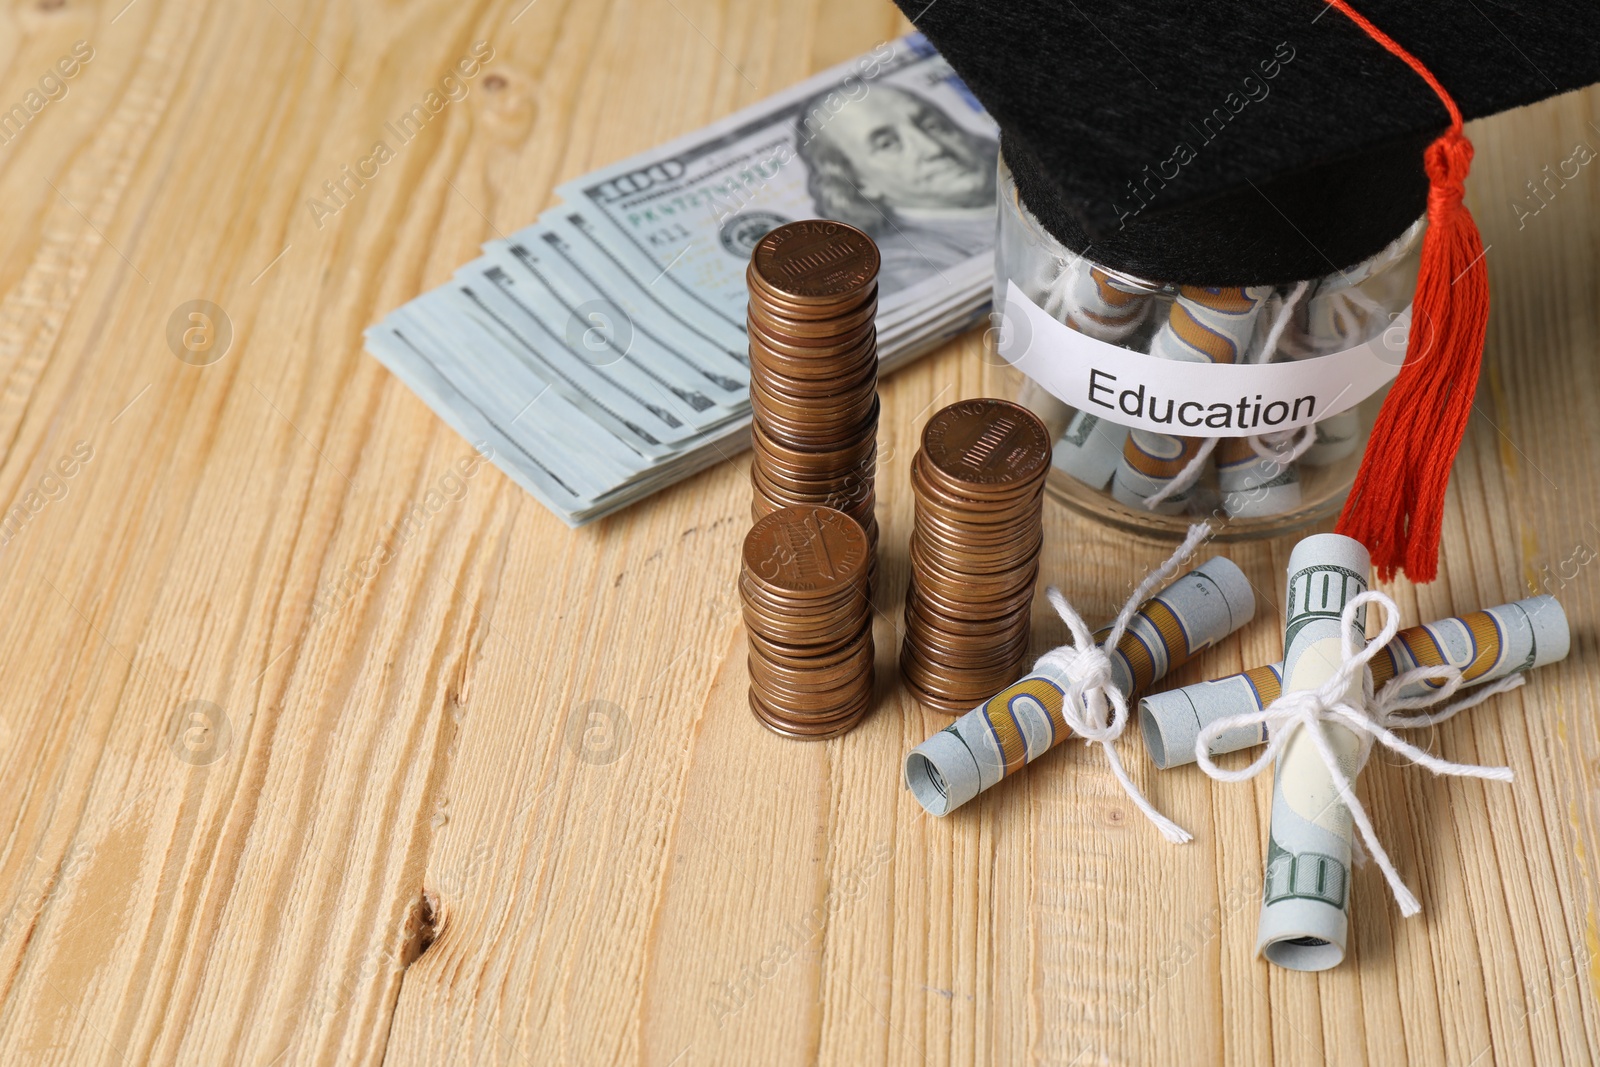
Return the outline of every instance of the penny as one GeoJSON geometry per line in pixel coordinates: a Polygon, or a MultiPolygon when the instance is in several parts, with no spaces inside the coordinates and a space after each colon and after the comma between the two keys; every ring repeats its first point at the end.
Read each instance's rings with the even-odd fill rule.
{"type": "Polygon", "coordinates": [[[930,475],[957,489],[984,495],[1046,474],[1051,458],[1051,443],[1048,431],[1036,415],[1021,406],[996,399],[985,398],[958,402],[939,411],[923,429],[921,451],[927,460],[930,475]]]}
{"type": "Polygon", "coordinates": [[[842,735],[857,726],[870,709],[870,691],[858,709],[851,709],[838,718],[817,723],[799,724],[770,710],[753,688],[749,694],[749,706],[760,723],[781,736],[797,740],[825,740],[842,735]]]}
{"type": "Polygon", "coordinates": [[[762,310],[775,312],[791,318],[806,320],[815,320],[848,313],[865,304],[877,302],[878,288],[876,280],[835,298],[819,301],[796,300],[769,285],[751,263],[746,270],[747,287],[753,302],[758,301],[762,310]]]}
{"type": "Polygon", "coordinates": [[[745,539],[743,554],[746,572],[763,586],[799,598],[813,598],[834,591],[851,581],[853,575],[863,570],[867,560],[867,536],[859,524],[842,513],[819,507],[784,508],[755,523],[745,539]]]}
{"type": "Polygon", "coordinates": [[[784,224],[767,233],[757,244],[750,259],[750,273],[758,284],[795,303],[836,302],[874,282],[880,265],[879,251],[870,237],[851,226],[827,220],[806,220],[784,224]]]}
{"type": "Polygon", "coordinates": [[[750,650],[770,663],[780,667],[805,668],[825,668],[844,661],[857,654],[864,640],[863,631],[870,629],[872,619],[868,615],[859,631],[848,634],[843,640],[833,642],[838,646],[831,651],[825,652],[816,651],[819,646],[796,645],[777,642],[761,632],[747,630],[747,640],[750,650]]]}
{"type": "Polygon", "coordinates": [[[752,304],[749,312],[764,332],[791,343],[802,343],[811,338],[837,338],[862,331],[876,322],[877,305],[875,300],[867,300],[854,310],[841,314],[831,306],[826,317],[796,317],[785,313],[786,310],[765,301],[752,304]]]}

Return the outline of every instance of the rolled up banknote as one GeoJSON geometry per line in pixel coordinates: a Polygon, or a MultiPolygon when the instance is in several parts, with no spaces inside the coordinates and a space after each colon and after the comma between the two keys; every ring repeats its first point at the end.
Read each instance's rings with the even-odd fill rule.
{"type": "MultiPolygon", "coordinates": [[[[1144,324],[1153,303],[1151,293],[1115,278],[1081,258],[1066,266],[1040,305],[1048,313],[1085,335],[1113,344],[1123,344],[1144,324]]],[[[1055,443],[1052,465],[1093,488],[1105,489],[1120,460],[1128,429],[1079,410],[1055,443]]]]}
{"type": "MultiPolygon", "coordinates": [[[[1518,672],[1564,660],[1570,649],[1570,631],[1566,614],[1553,596],[1540,596],[1402,630],[1370,664],[1375,688],[1380,689],[1395,676],[1420,666],[1447,665],[1462,670],[1463,686],[1486,684],[1518,672]]],[[[1215,680],[1198,683],[1145,697],[1139,703],[1141,729],[1152,761],[1162,770],[1196,761],[1196,740],[1205,726],[1219,718],[1261,710],[1281,695],[1282,664],[1274,664],[1215,680]]],[[[1209,750],[1213,756],[1261,745],[1268,739],[1264,727],[1241,727],[1221,735],[1209,750]]],[[[1400,689],[1400,695],[1409,698],[1424,696],[1435,684],[1421,681],[1400,689]]]]}
{"type": "Polygon", "coordinates": [[[1358,409],[1349,409],[1316,423],[1314,427],[1315,441],[1300,457],[1300,463],[1312,466],[1327,466],[1355,453],[1362,445],[1361,421],[1358,409]]]}
{"type": "MultiPolygon", "coordinates": [[[[1301,727],[1290,727],[1276,761],[1262,907],[1256,951],[1272,962],[1293,970],[1325,970],[1344,959],[1348,928],[1352,818],[1313,738],[1301,727]]],[[[1341,613],[1348,602],[1368,589],[1370,555],[1361,543],[1338,534],[1319,534],[1301,540],[1292,551],[1289,563],[1283,670],[1284,692],[1314,689],[1329,681],[1343,661],[1341,613]]],[[[1344,726],[1322,722],[1321,727],[1346,779],[1354,782],[1363,750],[1362,739],[1344,726]]],[[[1364,609],[1354,621],[1358,648],[1364,634],[1364,609]]]]}
{"type": "MultiPolygon", "coordinates": [[[[1242,363],[1256,331],[1257,321],[1273,290],[1270,286],[1218,288],[1182,285],[1166,319],[1152,337],[1150,355],[1182,362],[1242,363]]],[[[1171,483],[1198,451],[1202,440],[1133,429],[1127,437],[1122,460],[1112,479],[1112,495],[1122,504],[1150,511],[1144,502],[1171,483]]],[[[1187,509],[1191,489],[1187,487],[1159,503],[1153,510],[1174,515],[1187,509]]],[[[1163,417],[1169,421],[1174,417],[1171,400],[1163,417]]],[[[1150,418],[1163,421],[1153,404],[1150,418]]]]}
{"type": "MultiPolygon", "coordinates": [[[[1067,738],[1069,730],[1061,713],[1068,681],[1047,668],[1015,682],[914,749],[905,759],[904,781],[921,805],[933,815],[944,816],[1067,738]]],[[[1216,557],[1177,579],[1141,607],[1109,657],[1114,685],[1130,698],[1175,667],[1247,623],[1254,615],[1253,587],[1236,565],[1224,557],[1216,557]]],[[[1097,642],[1108,635],[1104,629],[1095,635],[1097,642]]]]}
{"type": "Polygon", "coordinates": [[[1094,489],[1105,490],[1122,458],[1124,446],[1129,432],[1127,427],[1109,422],[1081,409],[1075,415],[1062,435],[1057,438],[1053,450],[1052,465],[1094,489]]]}
{"type": "Polygon", "coordinates": [[[1248,438],[1224,438],[1219,443],[1214,455],[1224,511],[1232,518],[1250,518],[1285,514],[1301,504],[1300,480],[1294,461],[1264,457],[1257,453],[1248,438]]]}

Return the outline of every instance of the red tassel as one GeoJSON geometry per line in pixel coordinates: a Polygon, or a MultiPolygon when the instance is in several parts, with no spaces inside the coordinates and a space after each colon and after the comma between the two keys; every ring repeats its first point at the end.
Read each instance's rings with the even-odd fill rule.
{"type": "Polygon", "coordinates": [[[1446,487],[1470,414],[1480,371],[1488,314],[1488,281],[1481,236],[1462,198],[1474,150],[1462,132],[1463,118],[1453,99],[1421,62],[1342,0],[1327,0],[1387,50],[1408,64],[1435,92],[1450,114],[1451,127],[1426,149],[1424,164],[1430,183],[1427,230],[1424,237],[1405,361],[1378,415],[1361,467],[1336,529],[1368,546],[1378,577],[1389,581],[1401,567],[1413,582],[1425,583],[1435,579],[1446,487]]]}

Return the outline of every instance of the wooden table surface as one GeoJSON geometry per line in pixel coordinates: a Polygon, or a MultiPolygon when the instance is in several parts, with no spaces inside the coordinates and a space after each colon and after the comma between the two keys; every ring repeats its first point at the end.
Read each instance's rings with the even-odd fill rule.
{"type": "MultiPolygon", "coordinates": [[[[548,206],[554,183],[699,126],[903,30],[887,3],[726,0],[313,2],[308,0],[14,0],[0,16],[0,107],[23,101],[81,39],[80,64],[0,147],[0,505],[0,678],[0,1063],[1196,1063],[1581,1063],[1600,1057],[1598,568],[1600,343],[1600,93],[1576,94],[1478,125],[1470,197],[1485,235],[1494,300],[1484,378],[1450,493],[1440,580],[1391,588],[1411,622],[1554,590],[1576,627],[1571,658],[1424,738],[1441,755],[1513,766],[1515,785],[1445,780],[1375,757],[1362,793],[1425,913],[1403,921],[1373,866],[1355,874],[1351,958],[1320,976],[1274,969],[1252,957],[1270,784],[1215,785],[1191,768],[1158,775],[1132,735],[1121,744],[1135,780],[1198,840],[1171,847],[1132,809],[1097,752],[1070,744],[947,820],[926,817],[898,781],[902,754],[947,721],[912,704],[892,679],[916,430],[937,405],[993,389],[974,333],[883,386],[881,702],[861,728],[828,744],[790,744],[758,729],[748,713],[733,573],[749,510],[744,456],[590,528],[571,532],[491,466],[450,479],[470,448],[363,350],[361,330],[548,206]],[[494,53],[468,90],[334,214],[307,206],[481,39],[494,53]],[[176,359],[169,337],[200,299],[220,306],[232,330],[224,357],[203,367],[176,359]],[[370,562],[414,504],[441,488],[449,498],[380,565],[370,562]]],[[[1166,548],[1121,536],[1050,504],[1044,571],[1089,616],[1108,614],[1166,548]]],[[[1281,633],[1261,619],[1181,673],[1193,681],[1277,658],[1281,633]]],[[[1289,544],[1283,542],[1231,548],[1274,615],[1289,544]]],[[[1041,595],[1035,608],[1037,650],[1064,638],[1041,595]]]]}

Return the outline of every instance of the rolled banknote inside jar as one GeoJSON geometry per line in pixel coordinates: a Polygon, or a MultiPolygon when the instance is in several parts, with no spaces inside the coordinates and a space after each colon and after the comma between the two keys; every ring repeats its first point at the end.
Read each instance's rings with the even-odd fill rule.
{"type": "MultiPolygon", "coordinates": [[[[1418,220],[1386,248],[1357,265],[1322,279],[1304,306],[1303,316],[1297,316],[1279,350],[1292,359],[1305,359],[1347,349],[1372,339],[1392,324],[1393,318],[1385,309],[1406,304],[1415,283],[1416,263],[1405,261],[1419,241],[1426,224],[1425,218],[1418,220]]],[[[1309,466],[1328,466],[1355,453],[1365,441],[1358,409],[1352,408],[1316,422],[1314,443],[1301,455],[1299,462],[1309,466]]]]}
{"type": "Polygon", "coordinates": [[[1085,411],[1078,410],[1063,433],[1056,439],[1053,449],[1052,465],[1094,489],[1105,490],[1120,462],[1129,428],[1108,421],[1085,411]]]}
{"type": "MultiPolygon", "coordinates": [[[[1043,310],[1083,334],[1109,343],[1123,344],[1143,325],[1152,304],[1152,293],[1118,279],[1080,258],[1067,266],[1044,297],[1043,310]]],[[[1052,465],[1095,489],[1103,490],[1110,481],[1120,459],[1128,429],[1080,410],[1076,413],[1055,442],[1052,465]]]]}
{"type": "MultiPolygon", "coordinates": [[[[921,805],[933,815],[943,816],[1040,756],[1070,735],[1061,711],[1069,680],[1045,668],[1010,685],[915,748],[905,759],[903,780],[921,805]]],[[[1247,623],[1254,616],[1254,590],[1240,569],[1225,557],[1216,557],[1178,578],[1140,608],[1110,656],[1113,684],[1130,699],[1169,671],[1247,623]]],[[[1101,630],[1095,640],[1103,640],[1108,632],[1101,630]]]]}
{"type": "MultiPolygon", "coordinates": [[[[1380,689],[1396,676],[1420,666],[1448,665],[1462,671],[1464,687],[1491,683],[1512,674],[1563,660],[1570,650],[1570,630],[1565,612],[1553,596],[1540,596],[1402,630],[1370,664],[1375,689],[1380,689]]],[[[1143,697],[1139,704],[1141,729],[1152,761],[1162,770],[1196,761],[1196,740],[1206,725],[1223,717],[1259,711],[1281,695],[1282,663],[1143,697]]],[[[1215,756],[1264,744],[1268,737],[1262,727],[1241,727],[1221,735],[1208,751],[1215,756]]],[[[1409,698],[1425,696],[1434,683],[1420,682],[1401,688],[1400,695],[1409,698]]]]}
{"type": "MultiPolygon", "coordinates": [[[[1301,727],[1290,727],[1275,763],[1269,838],[1256,952],[1272,962],[1293,970],[1325,970],[1343,960],[1348,931],[1352,819],[1314,739],[1301,727]]],[[[1367,591],[1370,560],[1366,547],[1353,539],[1336,534],[1319,534],[1301,540],[1291,553],[1288,570],[1283,691],[1315,690],[1330,679],[1343,661],[1341,615],[1347,602],[1367,591]]],[[[1364,750],[1361,738],[1344,726],[1323,721],[1320,726],[1345,778],[1354,783],[1364,750]]],[[[1364,643],[1364,609],[1354,621],[1356,644],[1364,643]]]]}
{"type": "Polygon", "coordinates": [[[1294,462],[1261,455],[1253,448],[1248,438],[1224,438],[1219,443],[1214,454],[1223,509],[1232,518],[1250,518],[1286,514],[1301,504],[1300,480],[1294,462]]]}
{"type": "MultiPolygon", "coordinates": [[[[1150,355],[1182,362],[1241,363],[1256,332],[1257,320],[1273,290],[1271,286],[1241,287],[1181,286],[1167,317],[1151,339],[1150,355]]],[[[1174,481],[1198,452],[1203,439],[1168,435],[1135,428],[1127,434],[1122,457],[1112,479],[1112,494],[1118,502],[1130,507],[1153,510],[1144,502],[1174,481]]],[[[1153,511],[1175,515],[1187,509],[1192,487],[1187,487],[1160,502],[1153,511]]],[[[1173,421],[1173,401],[1169,399],[1163,417],[1153,403],[1150,417],[1158,421],[1173,421]]]]}

